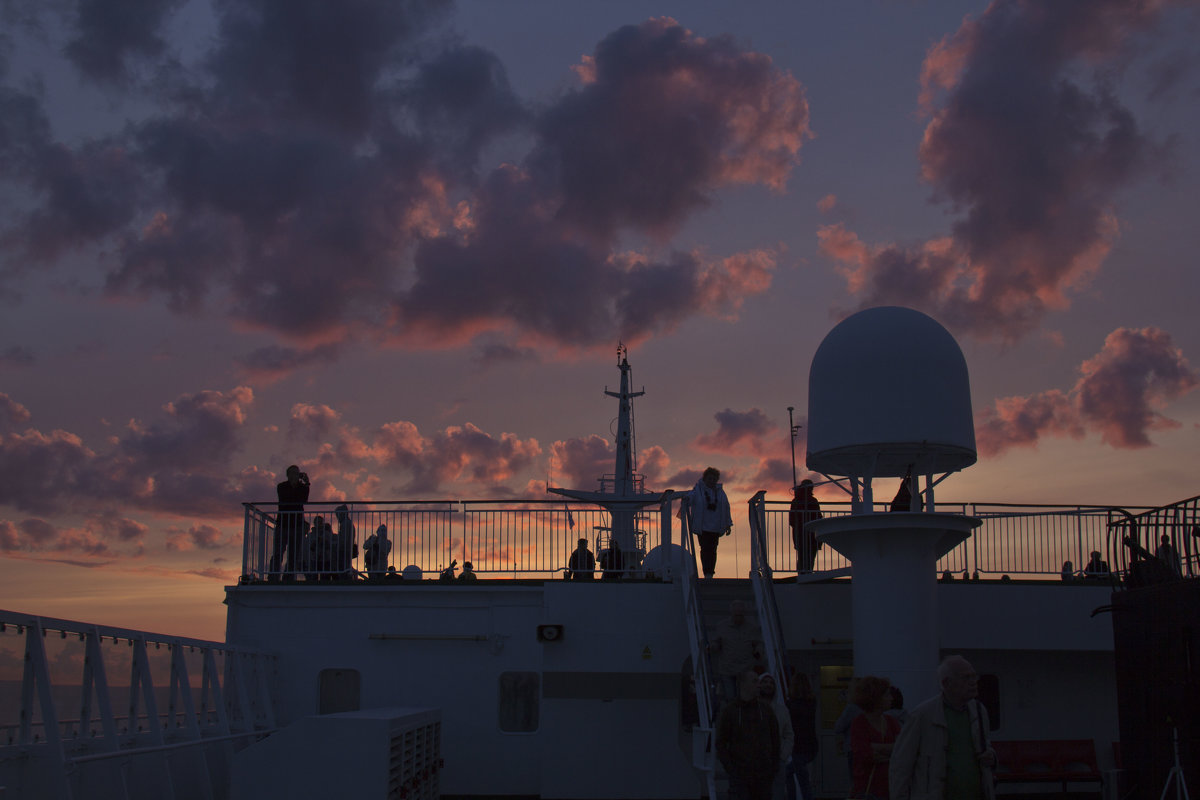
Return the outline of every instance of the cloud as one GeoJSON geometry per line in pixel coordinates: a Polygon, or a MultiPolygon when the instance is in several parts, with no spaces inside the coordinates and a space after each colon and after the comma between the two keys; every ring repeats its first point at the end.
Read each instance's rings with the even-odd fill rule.
{"type": "Polygon", "coordinates": [[[30,263],[75,263],[76,251],[98,266],[107,295],[159,301],[178,314],[223,314],[235,328],[266,331],[280,340],[238,360],[246,375],[264,381],[337,356],[349,341],[390,341],[412,346],[451,346],[488,331],[511,350],[588,348],[620,338],[632,343],[670,331],[692,315],[734,318],[745,299],[768,288],[777,256],[766,249],[732,254],[624,252],[617,245],[632,236],[667,237],[727,186],[751,183],[782,191],[811,132],[805,90],[793,76],[727,37],[703,38],[665,17],[620,29],[603,39],[577,69],[579,85],[533,110],[514,95],[496,55],[441,34],[448,4],[431,0],[398,3],[226,0],[214,6],[216,30],[206,50],[184,62],[162,35],[179,21],[177,0],[138,0],[129,8],[80,0],[69,8],[68,54],[84,79],[126,95],[129,124],[108,135],[76,143],[55,142],[39,98],[0,86],[0,178],[30,196],[27,213],[0,235],[12,281],[30,263]],[[479,155],[499,137],[515,133],[530,145],[526,158],[479,175],[479,155]]]}
{"type": "Polygon", "coordinates": [[[166,50],[166,44],[160,33],[168,12],[181,5],[182,0],[132,0],[115,4],[100,0],[77,0],[74,8],[73,37],[66,45],[65,52],[80,74],[95,81],[119,84],[126,83],[134,64],[159,58],[166,50]]]}
{"type": "Polygon", "coordinates": [[[415,424],[402,420],[384,424],[366,436],[356,429],[345,426],[339,428],[334,440],[323,445],[314,460],[304,465],[313,476],[314,487],[320,491],[331,478],[321,479],[322,475],[340,474],[362,488],[377,488],[381,481],[378,475],[363,475],[360,470],[365,466],[392,470],[403,476],[404,484],[399,490],[408,493],[430,492],[455,482],[473,483],[485,490],[506,493],[512,492],[505,484],[515,476],[532,467],[542,451],[536,439],[522,439],[510,432],[494,436],[469,423],[459,426],[449,426],[428,436],[422,434],[415,424]]]}
{"type": "Polygon", "coordinates": [[[1149,431],[1177,428],[1180,424],[1156,411],[1195,388],[1200,381],[1200,375],[1188,362],[1167,333],[1156,328],[1132,329],[1122,327],[1109,334],[1100,353],[1079,365],[1080,376],[1069,394],[1055,388],[1026,397],[1001,398],[979,416],[976,426],[977,443],[982,454],[997,455],[1012,447],[1035,446],[1042,436],[1067,436],[1078,440],[1090,432],[1099,434],[1102,442],[1118,448],[1150,447],[1149,431]]]}
{"type": "Polygon", "coordinates": [[[1159,16],[1159,4],[1131,5],[1121,0],[1058,3],[1048,6],[1016,0],[995,0],[979,18],[966,20],[957,32],[931,48],[923,66],[921,104],[931,117],[920,148],[921,170],[937,198],[960,212],[950,236],[919,244],[864,245],[838,225],[821,229],[823,251],[840,264],[861,307],[898,302],[925,310],[955,329],[981,337],[1017,338],[1035,327],[1047,310],[1064,308],[1100,267],[1119,233],[1114,195],[1160,159],[1160,149],[1143,134],[1130,110],[1119,103],[1099,67],[1125,55],[1132,36],[1150,28],[1159,16]],[[1101,76],[1086,84],[1079,76],[1085,66],[1101,76]]]}
{"type": "Polygon", "coordinates": [[[239,540],[237,536],[232,537],[224,535],[219,529],[207,524],[193,525],[185,531],[174,531],[168,534],[166,541],[167,550],[188,551],[195,549],[206,550],[218,550],[239,540]]]}
{"type": "MultiPolygon", "coordinates": [[[[180,396],[163,407],[163,417],[148,423],[133,419],[103,453],[86,445],[78,435],[60,429],[46,433],[31,427],[21,431],[0,429],[0,504],[35,513],[70,511],[93,512],[123,506],[170,513],[227,516],[249,495],[267,496],[272,477],[253,468],[231,473],[230,459],[242,446],[241,435],[254,394],[245,386],[226,392],[208,390],[180,396]]],[[[20,419],[23,408],[6,398],[0,405],[9,420],[20,419]]]]}
{"type": "Polygon", "coordinates": [[[8,395],[0,393],[0,432],[7,432],[27,423],[31,418],[31,414],[25,406],[11,399],[8,395]]]}
{"type": "Polygon", "coordinates": [[[328,363],[336,359],[342,349],[336,344],[326,344],[304,349],[277,345],[271,345],[259,348],[235,360],[239,368],[248,376],[260,381],[272,382],[306,366],[328,363]]]}
{"type": "Polygon", "coordinates": [[[594,434],[587,437],[556,441],[550,447],[550,467],[556,485],[564,488],[581,489],[598,489],[601,476],[613,473],[615,453],[611,443],[607,439],[594,434]]]}
{"type": "Polygon", "coordinates": [[[340,418],[340,413],[324,404],[297,403],[293,405],[289,421],[288,434],[290,438],[298,438],[316,441],[328,436],[340,418]]]}
{"type": "Polygon", "coordinates": [[[781,191],[805,139],[810,136],[808,106],[803,88],[793,76],[774,67],[769,56],[740,49],[730,37],[702,38],[666,17],[620,28],[601,41],[576,69],[584,85],[545,111],[538,123],[539,144],[529,160],[534,171],[555,185],[563,198],[557,216],[577,228],[605,239],[623,225],[661,234],[671,231],[690,212],[709,204],[712,190],[730,183],[761,183],[781,191]]]}
{"type": "Polygon", "coordinates": [[[726,453],[739,447],[744,447],[755,453],[761,452],[767,445],[764,441],[766,437],[775,433],[778,428],[760,409],[754,408],[740,412],[728,408],[713,415],[718,426],[715,432],[698,436],[693,445],[702,450],[710,452],[726,453]]]}
{"type": "Polygon", "coordinates": [[[0,365],[12,367],[24,367],[33,366],[35,359],[32,350],[27,347],[15,345],[0,352],[0,365]]]}
{"type": "Polygon", "coordinates": [[[48,553],[81,556],[92,558],[111,558],[118,555],[96,530],[89,528],[60,528],[40,518],[27,518],[17,522],[0,519],[0,550],[7,552],[48,553]]]}

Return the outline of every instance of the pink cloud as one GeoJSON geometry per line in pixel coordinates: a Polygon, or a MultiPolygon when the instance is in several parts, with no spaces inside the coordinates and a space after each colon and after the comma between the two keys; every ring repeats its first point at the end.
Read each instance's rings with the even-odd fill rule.
{"type": "Polygon", "coordinates": [[[1080,364],[1080,377],[1069,394],[1053,389],[1025,397],[1002,398],[979,416],[976,426],[977,444],[984,455],[996,455],[1013,446],[1035,446],[1042,436],[1067,436],[1078,439],[1090,432],[1098,433],[1104,443],[1120,448],[1138,448],[1152,445],[1148,432],[1179,427],[1179,423],[1164,416],[1157,410],[1200,385],[1200,376],[1165,332],[1155,328],[1132,329],[1120,328],[1109,334],[1100,353],[1080,364]]]}
{"type": "Polygon", "coordinates": [[[18,509],[40,513],[65,510],[96,514],[125,506],[181,514],[220,516],[230,514],[247,495],[271,496],[272,477],[250,467],[239,472],[230,470],[231,457],[242,447],[241,433],[254,397],[247,387],[238,387],[228,392],[203,391],[178,397],[163,407],[163,417],[151,421],[131,420],[121,434],[113,436],[104,450],[89,448],[78,435],[58,429],[47,434],[32,427],[22,432],[0,433],[0,502],[18,509]]]}
{"type": "Polygon", "coordinates": [[[289,422],[288,432],[290,437],[312,440],[319,440],[329,435],[340,418],[340,413],[324,404],[297,403],[292,406],[289,422]]]}
{"type": "Polygon", "coordinates": [[[1041,5],[1009,0],[995,0],[978,19],[968,19],[956,33],[929,49],[923,69],[921,103],[930,119],[919,151],[923,178],[933,187],[935,197],[962,212],[948,237],[920,244],[863,245],[839,227],[822,229],[822,248],[840,265],[861,307],[897,302],[925,310],[954,329],[980,337],[1018,338],[1033,329],[1048,310],[1065,308],[1101,266],[1118,235],[1119,224],[1113,204],[1116,193],[1158,161],[1162,149],[1145,136],[1130,110],[1121,105],[1102,79],[1086,85],[1079,77],[1081,64],[1093,68],[1122,56],[1133,34],[1149,29],[1160,14],[1156,4],[1129,5],[1121,0],[1041,5]]]}
{"type": "Polygon", "coordinates": [[[718,427],[716,431],[699,436],[694,442],[694,446],[701,450],[712,452],[725,453],[740,447],[755,453],[761,452],[770,445],[764,439],[777,433],[779,427],[773,422],[757,407],[739,413],[728,408],[714,415],[718,427]]]}
{"type": "Polygon", "coordinates": [[[208,550],[215,550],[220,549],[241,539],[237,536],[227,536],[214,526],[206,524],[194,525],[183,531],[175,531],[168,534],[166,541],[167,550],[186,551],[195,549],[208,550]]]}

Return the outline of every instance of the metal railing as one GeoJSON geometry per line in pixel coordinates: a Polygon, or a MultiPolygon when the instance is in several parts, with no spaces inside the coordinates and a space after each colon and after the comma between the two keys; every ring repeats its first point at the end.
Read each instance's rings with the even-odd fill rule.
{"type": "Polygon", "coordinates": [[[1200,496],[1157,508],[1142,511],[1126,508],[1113,509],[1109,529],[1110,554],[1112,563],[1123,573],[1132,569],[1134,564],[1141,562],[1153,565],[1163,578],[1187,578],[1200,577],[1200,496]]]}
{"type": "MultiPolygon", "coordinates": [[[[478,578],[561,578],[580,537],[589,540],[598,563],[609,546],[610,514],[600,507],[573,501],[443,501],[312,503],[281,527],[275,503],[246,504],[243,571],[244,581],[284,580],[325,581],[397,578],[408,569],[411,577],[435,578],[455,562],[459,580],[467,561],[478,578]]],[[[938,503],[936,511],[979,517],[983,523],[968,539],[937,561],[936,572],[953,576],[1059,578],[1068,561],[1073,572],[1081,572],[1094,550],[1108,557],[1109,564],[1119,561],[1106,535],[1113,507],[1078,505],[1026,505],[979,503],[938,503]]],[[[755,539],[762,565],[776,575],[795,575],[796,557],[788,518],[789,502],[762,499],[761,540],[755,539]]],[[[1181,563],[1197,571],[1197,539],[1180,533],[1196,522],[1196,502],[1187,500],[1143,524],[1142,531],[1167,531],[1182,550],[1181,563]]],[[[661,510],[655,507],[638,514],[635,553],[626,554],[620,574],[641,575],[641,557],[662,541],[661,522],[654,518],[661,510]]],[[[828,575],[845,574],[850,562],[831,548],[821,547],[816,555],[814,571],[828,575]]],[[[825,517],[849,514],[849,503],[823,502],[825,517]]],[[[1126,507],[1134,515],[1150,509],[1126,507]]],[[[886,513],[886,504],[879,503],[878,512],[886,513]]]]}
{"type": "MultiPolygon", "coordinates": [[[[270,688],[274,680],[275,656],[222,643],[9,612],[0,610],[0,648],[10,664],[18,651],[23,651],[21,680],[0,681],[5,693],[0,707],[15,717],[0,720],[0,785],[29,766],[39,765],[53,780],[48,796],[67,798],[94,779],[112,780],[114,770],[121,786],[144,781],[146,772],[171,782],[177,754],[192,753],[187,780],[208,779],[209,759],[219,759],[228,766],[231,744],[267,735],[276,728],[270,688]],[[128,670],[128,684],[116,683],[109,676],[128,670]],[[114,713],[118,699],[123,713],[114,713]]],[[[118,786],[110,795],[127,796],[118,786]]]]}
{"type": "Polygon", "coordinates": [[[688,494],[679,492],[664,498],[665,503],[678,498],[681,502],[681,545],[685,553],[681,578],[684,618],[691,650],[693,677],[697,706],[697,723],[693,729],[692,749],[693,765],[702,772],[709,800],[716,800],[715,772],[716,768],[715,743],[716,689],[703,610],[699,595],[696,543],[690,529],[688,506],[688,494]]]}
{"type": "Polygon", "coordinates": [[[613,547],[611,514],[601,507],[559,500],[523,501],[442,500],[418,502],[359,501],[344,503],[308,503],[301,513],[279,514],[275,503],[245,503],[242,581],[290,581],[323,582],[448,576],[462,581],[467,570],[478,578],[555,578],[563,575],[579,539],[588,539],[599,570],[609,576],[641,576],[641,560],[661,540],[655,509],[637,513],[635,520],[634,547],[609,563],[604,556],[613,547]]]}
{"type": "MultiPolygon", "coordinates": [[[[1110,553],[1108,526],[1113,507],[1078,505],[1027,505],[988,503],[937,503],[935,512],[973,516],[983,521],[972,535],[937,561],[936,570],[941,575],[980,577],[1007,575],[1047,579],[1061,578],[1065,564],[1070,561],[1070,571],[1081,574],[1092,552],[1110,553]]],[[[767,562],[776,573],[795,573],[795,551],[788,520],[789,502],[764,500],[764,544],[767,562]]],[[[815,571],[827,573],[850,568],[850,562],[831,548],[823,547],[817,551],[815,571]]],[[[850,503],[821,502],[825,517],[850,514],[850,503]]],[[[888,513],[888,503],[876,503],[875,513],[888,513]]]]}
{"type": "Polygon", "coordinates": [[[748,503],[751,545],[751,565],[750,576],[767,659],[767,671],[777,678],[778,691],[776,696],[780,703],[786,697],[788,677],[786,661],[786,648],[782,631],[782,625],[773,585],[774,574],[767,558],[765,530],[765,492],[759,492],[748,503]]]}

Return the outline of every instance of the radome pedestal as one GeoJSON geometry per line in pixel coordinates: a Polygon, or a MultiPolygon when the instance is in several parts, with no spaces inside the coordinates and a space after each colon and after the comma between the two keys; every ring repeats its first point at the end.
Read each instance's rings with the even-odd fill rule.
{"type": "Polygon", "coordinates": [[[936,673],[939,657],[936,561],[972,534],[982,521],[973,517],[939,513],[901,512],[829,517],[806,525],[820,539],[852,562],[852,615],[854,670],[857,676],[876,675],[889,678],[905,695],[907,705],[913,705],[938,692],[936,673]]]}

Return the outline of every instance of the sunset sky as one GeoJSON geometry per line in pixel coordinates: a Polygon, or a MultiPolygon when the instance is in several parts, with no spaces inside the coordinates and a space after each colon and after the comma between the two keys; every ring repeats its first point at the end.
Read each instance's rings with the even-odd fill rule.
{"type": "MultiPolygon", "coordinates": [[[[760,488],[783,500],[791,483],[787,406],[805,423],[809,361],[825,333],[849,312],[877,305],[907,305],[934,316],[958,338],[969,365],[980,462],[941,485],[938,500],[1158,505],[1200,494],[1200,353],[1195,256],[1200,246],[1200,17],[1195,3],[1113,0],[803,3],[313,0],[0,1],[0,608],[211,638],[224,638],[223,588],[240,574],[242,501],[270,500],[289,462],[313,476],[313,499],[545,497],[545,484],[590,488],[611,467],[617,342],[630,347],[640,466],[650,489],[689,488],[706,465],[720,466],[744,542],[745,501],[760,488]]],[[[894,358],[904,343],[880,341],[878,359],[894,358]]],[[[734,574],[728,549],[717,574],[734,574]]]]}

